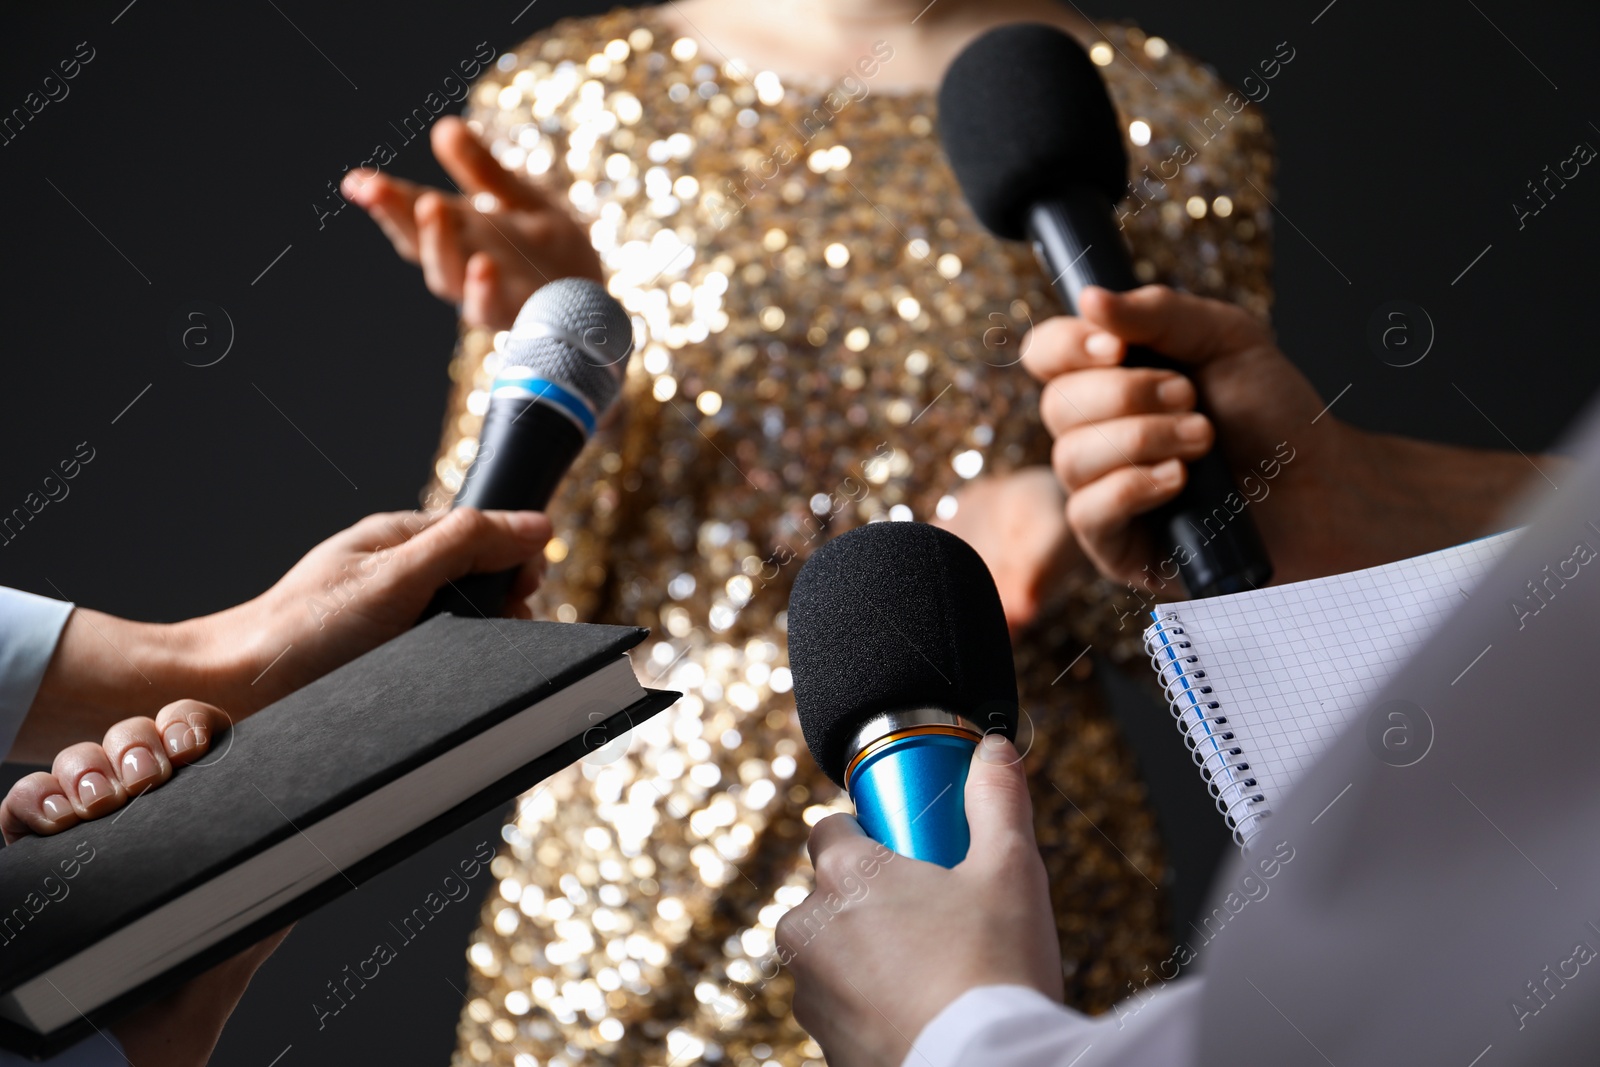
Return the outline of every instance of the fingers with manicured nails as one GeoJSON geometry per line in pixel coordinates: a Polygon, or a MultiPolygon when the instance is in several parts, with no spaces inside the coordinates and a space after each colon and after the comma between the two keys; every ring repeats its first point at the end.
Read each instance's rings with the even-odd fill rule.
{"type": "Polygon", "coordinates": [[[45,836],[58,833],[78,823],[80,817],[55,776],[47,772],[33,772],[17,781],[0,804],[0,829],[7,845],[20,838],[31,834],[45,836]]]}
{"type": "Polygon", "coordinates": [[[965,787],[964,800],[971,841],[968,856],[962,865],[1007,857],[1020,847],[1037,851],[1027,781],[1021,757],[1011,742],[999,734],[989,734],[981,741],[974,752],[965,787]]]}
{"type": "Polygon", "coordinates": [[[128,797],[115,770],[101,745],[83,741],[58,752],[52,767],[52,772],[80,819],[98,818],[121,807],[128,797]]]}
{"type": "Polygon", "coordinates": [[[85,819],[99,818],[120,808],[127,800],[167,781],[176,767],[194,761],[207,751],[211,737],[226,718],[218,708],[194,700],[180,700],[164,707],[154,720],[138,716],[121,721],[108,729],[101,744],[80,743],[58,753],[51,773],[36,772],[19,781],[0,805],[0,828],[7,842],[28,834],[55,834],[85,819]]]}
{"type": "Polygon", "coordinates": [[[1185,376],[1173,372],[1146,368],[1111,367],[1079,370],[1048,381],[1040,394],[1041,417],[1050,433],[1057,436],[1073,427],[1130,415],[1186,412],[1193,409],[1197,398],[1194,386],[1185,376]]]}
{"type": "Polygon", "coordinates": [[[1210,422],[1204,415],[1192,412],[1177,416],[1141,415],[1114,419],[1071,429],[1057,438],[1052,448],[1052,464],[1057,477],[1070,493],[1112,472],[1130,466],[1152,466],[1170,459],[1192,460],[1204,455],[1212,446],[1213,432],[1210,422]]]}
{"type": "Polygon", "coordinates": [[[230,723],[228,716],[214,705],[185,698],[162,707],[155,720],[155,729],[160,738],[166,758],[176,767],[196,761],[206,754],[216,733],[230,723]]]}
{"type": "Polygon", "coordinates": [[[463,290],[464,269],[457,201],[430,189],[418,197],[415,206],[418,252],[426,286],[434,295],[452,302],[461,302],[463,290]]]}
{"type": "Polygon", "coordinates": [[[1159,286],[1147,286],[1124,293],[1115,293],[1095,286],[1085,290],[1079,300],[1079,313],[1094,326],[1130,343],[1143,345],[1181,362],[1198,363],[1272,341],[1266,326],[1240,307],[1159,286]]]}
{"type": "Polygon", "coordinates": [[[1085,552],[1103,573],[1121,580],[1135,581],[1141,568],[1127,565],[1129,560],[1138,560],[1150,544],[1147,535],[1132,522],[1133,518],[1173,499],[1186,483],[1186,469],[1180,461],[1172,459],[1151,467],[1126,466],[1084,486],[1069,495],[1066,507],[1067,523],[1085,552]]]}
{"type": "Polygon", "coordinates": [[[409,262],[418,263],[418,246],[415,216],[415,203],[423,187],[379,172],[365,171],[351,171],[341,182],[341,194],[367,212],[390,240],[399,255],[409,262]]]}
{"type": "Polygon", "coordinates": [[[165,753],[165,743],[155,721],[147,717],[136,717],[124,720],[112,726],[105,735],[101,745],[111,766],[115,769],[126,793],[131,797],[168,781],[174,766],[165,753]]]}
{"type": "Polygon", "coordinates": [[[439,118],[432,128],[430,138],[436,158],[464,193],[469,196],[482,192],[490,193],[509,206],[526,210],[538,210],[549,207],[549,201],[539,190],[500,164],[488,149],[462,120],[453,116],[439,118]]]}

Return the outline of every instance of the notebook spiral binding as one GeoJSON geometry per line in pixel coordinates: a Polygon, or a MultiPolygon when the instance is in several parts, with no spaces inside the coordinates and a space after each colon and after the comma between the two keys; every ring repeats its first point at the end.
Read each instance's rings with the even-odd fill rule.
{"type": "Polygon", "coordinates": [[[1242,848],[1271,812],[1250,771],[1249,761],[1229,725],[1225,710],[1213,696],[1213,690],[1176,613],[1152,614],[1155,621],[1143,632],[1144,647],[1159,678],[1177,726],[1235,840],[1242,848]]]}

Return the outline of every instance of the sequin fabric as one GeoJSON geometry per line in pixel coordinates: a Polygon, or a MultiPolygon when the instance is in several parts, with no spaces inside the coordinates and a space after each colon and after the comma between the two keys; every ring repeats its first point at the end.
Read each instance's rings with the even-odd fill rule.
{"type": "MultiPolygon", "coordinates": [[[[966,480],[1047,462],[1049,442],[1037,419],[1037,388],[1015,363],[1022,332],[1059,309],[1028,249],[991,239],[965,207],[935,137],[932,93],[877,91],[859,69],[835,86],[800,87],[710,54],[646,8],[560,23],[501,60],[475,87],[469,117],[501,161],[565,195],[590,232],[641,340],[627,374],[620,416],[590,444],[550,510],[558,528],[541,600],[548,616],[650,627],[634,663],[645,682],[686,693],[674,708],[523,798],[491,868],[498,880],[469,949],[470,987],[454,1063],[544,1067],[580,1064],[821,1064],[821,1051],[789,1017],[790,979],[774,958],[774,925],[811,887],[803,845],[811,823],[846,804],[809,760],[793,714],[782,616],[791,580],[822,540],[866,521],[947,516],[966,480]]],[[[1104,1011],[1168,951],[1160,913],[1161,849],[1136,770],[1103,707],[1091,665],[1136,655],[1138,624],[1119,626],[1110,586],[1080,573],[1047,616],[1017,642],[1027,766],[1058,919],[1069,1005],[1104,1011]]],[[[1271,144],[1258,110],[1225,104],[1228,91],[1209,70],[1131,26],[1105,24],[1092,48],[1125,124],[1139,197],[1122,205],[1140,276],[1268,311],[1271,144]]],[[[452,367],[454,386],[433,488],[453,493],[471,459],[498,356],[487,331],[466,331],[452,367]]]]}

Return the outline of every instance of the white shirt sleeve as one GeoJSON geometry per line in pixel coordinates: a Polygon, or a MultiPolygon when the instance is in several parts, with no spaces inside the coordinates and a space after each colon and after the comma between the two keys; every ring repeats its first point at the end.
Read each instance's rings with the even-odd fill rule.
{"type": "Polygon", "coordinates": [[[1191,1067],[1198,1063],[1198,1015],[1202,981],[1186,977],[1154,988],[1121,1004],[1104,1016],[1090,1017],[1067,1008],[1032,989],[1020,986],[988,986],[971,989],[941,1011],[920,1033],[901,1067],[1072,1067],[1092,1049],[1095,1055],[1083,1061],[1085,1067],[1191,1067]]]}
{"type": "Polygon", "coordinates": [[[71,604],[0,586],[0,755],[8,753],[36,695],[67,620],[74,608],[71,604]]]}
{"type": "Polygon", "coordinates": [[[1092,1020],[1014,986],[979,988],[962,995],[925,1028],[902,1067],[1190,1067],[1246,1060],[1264,1064],[1412,1065],[1427,1063],[1512,1067],[1593,1063],[1600,1032],[1600,782],[1596,754],[1595,646],[1600,607],[1600,413],[1590,417],[1582,467],[1568,472],[1525,531],[1382,687],[1371,703],[1273,805],[1258,849],[1225,865],[1213,889],[1214,916],[1195,929],[1202,978],[1182,977],[1092,1020]],[[1407,714],[1407,749],[1397,752],[1383,739],[1397,705],[1407,714]]]}

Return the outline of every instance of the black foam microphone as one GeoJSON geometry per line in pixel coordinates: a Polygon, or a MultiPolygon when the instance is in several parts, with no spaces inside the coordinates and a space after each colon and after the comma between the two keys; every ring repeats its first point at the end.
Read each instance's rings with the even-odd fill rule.
{"type": "MultiPolygon", "coordinates": [[[[502,348],[503,359],[493,384],[475,456],[452,506],[512,510],[541,510],[547,505],[557,485],[619,392],[622,375],[633,345],[632,324],[626,311],[598,282],[570,277],[540,287],[523,306],[502,348]]],[[[500,615],[517,573],[513,570],[494,574],[469,575],[439,590],[423,617],[445,612],[471,617],[500,615]]]]}
{"type": "MultiPolygon", "coordinates": [[[[1126,190],[1128,163],[1116,116],[1104,83],[1085,51],[1062,30],[1035,23],[998,27],[976,39],[951,64],[938,91],[939,129],[950,164],[975,215],[998,237],[1015,240],[1029,239],[1066,308],[1075,309],[1081,291],[1090,284],[1121,292],[1138,284],[1111,207],[1126,190]]],[[[1152,513],[1158,542],[1170,549],[1190,593],[1198,597],[1241,591],[1267,583],[1272,573],[1270,560],[1218,447],[1188,466],[1188,482],[1178,497],[1152,513]],[[1239,507],[1227,507],[1230,495],[1239,507]]],[[[1140,346],[1130,346],[1125,364],[1187,373],[1187,368],[1140,346]]]]}
{"type": "Polygon", "coordinates": [[[812,754],[826,774],[850,793],[865,833],[900,854],[952,867],[965,856],[970,842],[962,794],[974,748],[987,732],[1014,738],[1018,719],[1018,698],[1010,641],[1001,602],[989,572],[978,554],[958,537],[929,525],[910,522],[875,522],[823,543],[797,574],[787,609],[788,654],[799,721],[812,754]]]}

